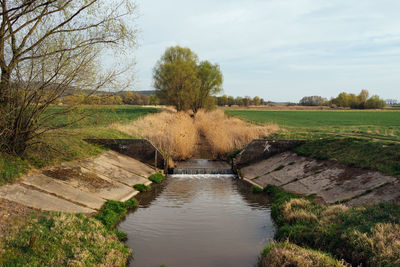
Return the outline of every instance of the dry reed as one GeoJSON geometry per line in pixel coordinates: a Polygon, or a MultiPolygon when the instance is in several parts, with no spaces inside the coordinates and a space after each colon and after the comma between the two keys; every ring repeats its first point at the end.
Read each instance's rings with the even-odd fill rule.
{"type": "Polygon", "coordinates": [[[111,127],[139,138],[145,138],[149,140],[159,149],[170,156],[175,160],[182,160],[190,158],[195,155],[196,151],[200,149],[198,145],[206,147],[209,153],[212,158],[224,158],[230,153],[237,149],[241,149],[254,139],[266,137],[279,129],[276,125],[268,125],[262,126],[254,125],[233,117],[228,117],[223,111],[215,111],[209,112],[199,111],[193,119],[188,113],[165,111],[160,113],[147,116],[139,120],[127,125],[116,124],[111,127]]]}
{"type": "Polygon", "coordinates": [[[156,147],[176,160],[183,160],[192,157],[195,151],[198,138],[198,134],[192,118],[186,113],[181,112],[177,113],[166,111],[160,113],[149,115],[139,120],[127,125],[116,124],[111,127],[139,138],[145,138],[151,141],[156,147]]]}
{"type": "Polygon", "coordinates": [[[210,112],[199,111],[195,118],[195,124],[201,137],[204,137],[211,147],[211,153],[214,158],[224,157],[226,155],[237,149],[241,149],[254,139],[262,138],[266,137],[279,130],[279,126],[272,124],[261,126],[251,124],[237,118],[228,116],[223,112],[219,110],[210,112]]]}

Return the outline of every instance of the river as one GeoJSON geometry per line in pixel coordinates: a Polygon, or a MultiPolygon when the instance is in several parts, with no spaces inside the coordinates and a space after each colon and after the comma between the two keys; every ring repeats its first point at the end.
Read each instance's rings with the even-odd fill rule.
{"type": "Polygon", "coordinates": [[[269,200],[263,194],[253,194],[249,185],[231,175],[170,175],[161,186],[156,186],[151,192],[143,193],[139,195],[140,207],[134,212],[129,214],[119,226],[119,228],[129,234],[127,244],[134,252],[133,258],[130,262],[130,266],[141,267],[154,267],[164,265],[169,267],[190,266],[255,266],[259,255],[263,248],[274,235],[274,228],[270,213],[269,200]]]}

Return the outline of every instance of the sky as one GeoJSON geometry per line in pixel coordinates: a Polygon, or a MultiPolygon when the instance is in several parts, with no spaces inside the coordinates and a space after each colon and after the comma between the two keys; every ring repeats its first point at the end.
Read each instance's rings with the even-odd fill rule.
{"type": "Polygon", "coordinates": [[[266,100],[298,102],[303,96],[318,95],[329,98],[343,92],[357,93],[365,88],[385,99],[389,98],[400,99],[400,0],[216,0],[137,0],[139,16],[136,23],[140,31],[138,38],[139,47],[135,51],[137,64],[135,73],[136,77],[135,90],[152,90],[152,69],[167,47],[178,45],[191,48],[202,60],[207,60],[220,65],[224,78],[224,94],[236,96],[260,96],[266,100]]]}

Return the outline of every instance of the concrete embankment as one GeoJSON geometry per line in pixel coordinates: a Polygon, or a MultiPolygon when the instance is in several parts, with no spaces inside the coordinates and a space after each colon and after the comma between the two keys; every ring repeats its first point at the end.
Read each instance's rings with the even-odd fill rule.
{"type": "Polygon", "coordinates": [[[0,186],[0,198],[6,199],[26,206],[47,211],[59,211],[75,213],[93,213],[100,209],[107,200],[126,201],[136,195],[139,192],[131,187],[136,184],[152,184],[147,178],[152,174],[156,172],[154,168],[130,157],[111,151],[109,151],[95,158],[66,163],[58,166],[41,170],[21,178],[16,184],[0,186]]]}
{"type": "Polygon", "coordinates": [[[335,162],[302,157],[292,152],[288,151],[289,143],[285,142],[284,145],[279,145],[279,141],[266,141],[257,140],[249,145],[251,153],[245,149],[235,160],[242,178],[255,185],[263,187],[269,184],[280,186],[286,191],[307,196],[314,195],[321,199],[325,203],[329,204],[337,202],[342,202],[348,205],[360,205],[368,203],[377,203],[387,201],[400,200],[400,182],[398,178],[383,174],[379,172],[369,170],[349,167],[335,162]],[[274,146],[279,149],[274,151],[274,146]],[[251,158],[245,157],[251,154],[251,158]]]}

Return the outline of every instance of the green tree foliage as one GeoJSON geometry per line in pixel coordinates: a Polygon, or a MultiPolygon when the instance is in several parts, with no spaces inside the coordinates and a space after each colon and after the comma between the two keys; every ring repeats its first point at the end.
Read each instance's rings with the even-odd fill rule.
{"type": "Polygon", "coordinates": [[[340,93],[337,97],[331,100],[331,104],[336,106],[338,107],[342,107],[346,108],[349,107],[353,109],[366,109],[383,108],[385,105],[385,101],[382,99],[378,97],[380,96],[375,95],[369,98],[369,94],[368,90],[363,89],[360,93],[359,95],[352,94],[348,94],[344,92],[340,93]]]}
{"type": "Polygon", "coordinates": [[[214,103],[209,103],[214,102],[210,97],[217,94],[221,92],[222,90],[223,77],[218,64],[214,65],[208,61],[202,61],[198,66],[198,77],[200,81],[200,86],[194,89],[193,99],[191,102],[191,108],[194,113],[197,113],[198,110],[209,106],[213,106],[214,103]]]}
{"type": "Polygon", "coordinates": [[[157,91],[157,95],[162,102],[175,106],[178,111],[183,111],[191,109],[195,113],[201,108],[205,108],[210,100],[210,97],[222,91],[222,87],[223,78],[218,64],[214,65],[207,61],[199,62],[198,56],[188,48],[178,46],[167,48],[164,54],[158,62],[153,70],[154,87],[157,91]]]}
{"type": "Polygon", "coordinates": [[[307,97],[303,97],[300,101],[300,105],[305,106],[320,106],[325,104],[326,100],[326,99],[320,96],[305,96],[307,97]]]}

